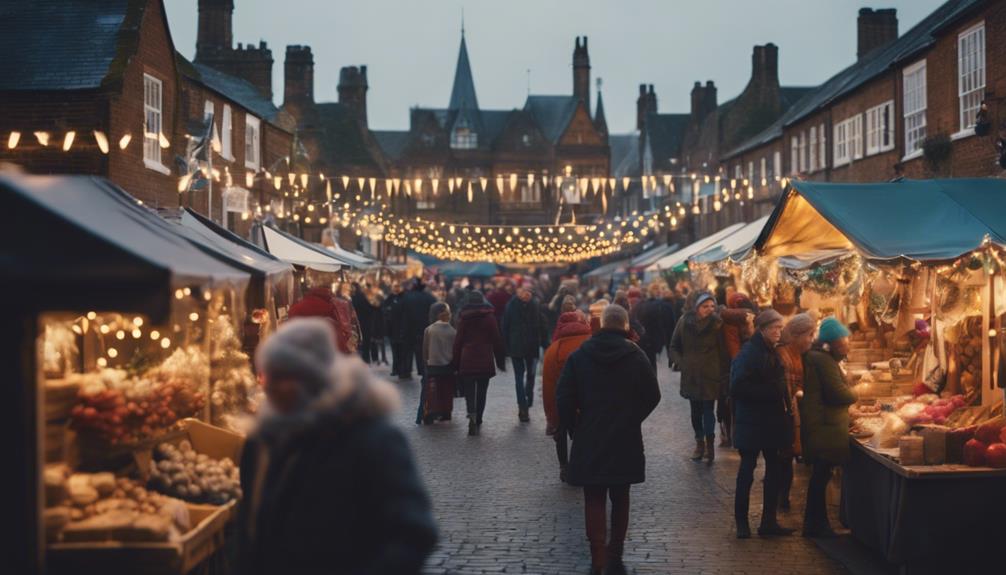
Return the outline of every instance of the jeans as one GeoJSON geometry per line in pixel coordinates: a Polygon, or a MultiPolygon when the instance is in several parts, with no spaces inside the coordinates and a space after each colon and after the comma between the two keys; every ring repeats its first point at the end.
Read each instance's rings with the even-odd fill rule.
{"type": "Polygon", "coordinates": [[[690,400],[691,412],[691,420],[696,439],[715,436],[716,421],[714,409],[715,400],[690,400]]]}
{"type": "Polygon", "coordinates": [[[747,524],[749,511],[750,492],[754,479],[754,471],[756,467],[759,453],[763,456],[766,466],[763,494],[762,526],[770,526],[776,524],[776,515],[779,493],[779,471],[780,461],[777,449],[747,450],[740,450],[741,460],[736,481],[735,506],[735,518],[738,524],[747,524]]]}
{"type": "Polygon", "coordinates": [[[826,462],[818,461],[813,464],[813,471],[809,481],[804,523],[804,533],[811,532],[829,530],[830,526],[827,513],[826,498],[826,489],[832,475],[833,465],[826,462]]]}
{"type": "Polygon", "coordinates": [[[413,336],[406,335],[401,345],[402,356],[399,362],[400,369],[398,372],[400,378],[410,378],[412,370],[412,361],[414,356],[418,375],[422,376],[424,373],[424,369],[422,353],[422,345],[423,333],[413,336]]]}
{"type": "Polygon", "coordinates": [[[621,559],[629,520],[629,497],[630,485],[618,485],[616,486],[587,486],[583,487],[585,502],[585,518],[587,537],[589,541],[593,568],[599,570],[604,568],[610,558],[621,559]],[[606,496],[612,503],[610,543],[606,544],[606,496]]]}
{"type": "Polygon", "coordinates": [[[465,397],[468,417],[475,417],[477,425],[481,426],[486,403],[486,396],[489,383],[489,378],[464,378],[464,383],[465,397]]]}
{"type": "Polygon", "coordinates": [[[538,358],[528,358],[512,357],[511,360],[514,368],[517,403],[520,408],[529,408],[533,405],[536,370],[538,358]],[[526,384],[525,381],[525,373],[526,375],[526,384]]]}

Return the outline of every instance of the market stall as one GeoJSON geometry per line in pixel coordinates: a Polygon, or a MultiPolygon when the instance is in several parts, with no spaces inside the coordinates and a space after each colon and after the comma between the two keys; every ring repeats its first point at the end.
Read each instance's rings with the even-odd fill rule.
{"type": "Polygon", "coordinates": [[[692,280],[692,284],[698,286],[715,286],[718,281],[724,281],[737,287],[742,284],[740,276],[740,267],[736,262],[743,259],[750,251],[768,219],[768,215],[746,225],[704,249],[688,257],[687,264],[692,280]]]}
{"type": "Polygon", "coordinates": [[[860,400],[851,408],[853,457],[842,473],[842,517],[855,536],[894,563],[909,567],[923,564],[949,549],[982,541],[1001,524],[1004,500],[1003,482],[1006,452],[1001,384],[995,378],[1005,299],[1002,281],[1003,209],[982,210],[982,206],[1000,204],[1006,187],[1003,180],[946,180],[942,181],[904,181],[886,184],[827,184],[795,181],[786,191],[742,266],[761,303],[775,303],[785,292],[792,293],[798,307],[836,316],[852,328],[852,349],[845,363],[848,380],[860,400]]]}
{"type": "Polygon", "coordinates": [[[14,572],[88,572],[183,573],[218,559],[227,523],[238,497],[236,458],[241,438],[200,422],[209,418],[210,373],[209,344],[214,325],[227,323],[228,306],[243,301],[250,275],[202,252],[125,192],[98,178],[4,175],[0,176],[0,195],[17,216],[0,228],[0,268],[5,279],[4,322],[0,330],[4,358],[10,374],[2,426],[18,460],[11,512],[4,514],[5,531],[22,554],[12,558],[14,572]],[[184,450],[177,474],[173,473],[176,450],[184,450]],[[196,462],[206,464],[197,473],[196,462]]]}
{"type": "Polygon", "coordinates": [[[703,251],[709,247],[716,244],[735,233],[747,224],[741,223],[736,223],[676,251],[664,256],[647,266],[644,273],[644,280],[649,281],[665,273],[687,271],[687,264],[688,258],[695,254],[703,251]]]}

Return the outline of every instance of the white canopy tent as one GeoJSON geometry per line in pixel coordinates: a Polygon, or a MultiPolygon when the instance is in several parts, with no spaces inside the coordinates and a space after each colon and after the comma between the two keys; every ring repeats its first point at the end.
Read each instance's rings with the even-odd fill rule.
{"type": "Polygon", "coordinates": [[[665,256],[648,266],[645,271],[645,279],[650,280],[664,270],[668,270],[687,262],[688,258],[723,240],[725,238],[743,228],[747,224],[741,223],[737,223],[693,243],[677,251],[665,256]]]}
{"type": "Polygon", "coordinates": [[[325,249],[332,253],[337,259],[354,268],[367,268],[375,265],[375,261],[364,256],[353,253],[337,245],[327,246],[325,249]]]}
{"type": "Polygon", "coordinates": [[[316,247],[305,241],[266,225],[261,227],[265,250],[282,260],[294,265],[320,272],[333,273],[340,271],[345,264],[320,246],[316,247]]]}
{"type": "Polygon", "coordinates": [[[716,263],[730,258],[736,260],[742,258],[751,248],[761,233],[770,216],[765,216],[746,225],[732,234],[688,258],[688,262],[705,263],[716,263]]]}

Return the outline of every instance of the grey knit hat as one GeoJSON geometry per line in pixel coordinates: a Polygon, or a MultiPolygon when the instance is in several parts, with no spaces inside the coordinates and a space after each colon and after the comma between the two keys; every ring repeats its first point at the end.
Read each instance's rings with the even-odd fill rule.
{"type": "Polygon", "coordinates": [[[328,320],[320,318],[297,318],[283,324],[256,352],[256,362],[259,372],[269,377],[281,377],[294,379],[303,386],[305,392],[312,397],[317,397],[332,382],[334,365],[337,355],[333,326],[328,320]]]}
{"type": "Polygon", "coordinates": [[[770,308],[759,313],[756,317],[754,322],[756,329],[760,330],[774,323],[778,322],[780,323],[784,321],[784,317],[778,312],[770,308]]]}
{"type": "Polygon", "coordinates": [[[809,313],[801,313],[795,315],[789,320],[784,329],[784,337],[791,339],[812,331],[816,328],[816,321],[809,313]]]}

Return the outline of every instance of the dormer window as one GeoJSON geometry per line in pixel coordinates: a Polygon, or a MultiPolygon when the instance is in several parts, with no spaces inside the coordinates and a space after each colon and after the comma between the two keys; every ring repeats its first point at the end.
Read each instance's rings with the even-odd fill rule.
{"type": "Polygon", "coordinates": [[[462,116],[457,122],[451,134],[451,141],[450,146],[454,149],[475,149],[478,145],[477,133],[470,128],[469,123],[466,117],[462,116]]]}

